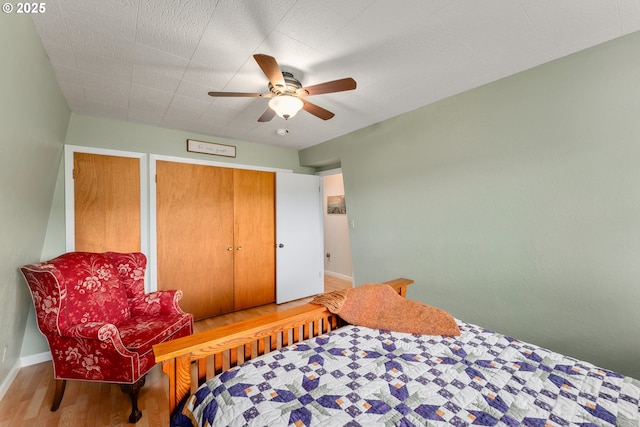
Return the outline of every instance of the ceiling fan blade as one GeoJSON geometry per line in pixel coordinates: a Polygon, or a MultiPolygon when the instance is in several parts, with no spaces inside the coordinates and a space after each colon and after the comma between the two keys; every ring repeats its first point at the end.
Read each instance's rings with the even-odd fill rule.
{"type": "Polygon", "coordinates": [[[336,80],[306,87],[303,87],[300,91],[302,96],[309,96],[336,92],[347,91],[352,90],[356,88],[356,81],[352,78],[344,78],[342,79],[336,80]]]}
{"type": "Polygon", "coordinates": [[[302,109],[315,116],[323,120],[328,120],[332,118],[335,114],[323,108],[309,102],[303,99],[303,105],[302,109]]]}
{"type": "Polygon", "coordinates": [[[208,92],[208,95],[214,97],[263,97],[264,95],[260,93],[253,93],[231,92],[208,92]]]}
{"type": "Polygon", "coordinates": [[[277,88],[282,89],[286,87],[286,84],[281,70],[276,60],[272,57],[268,55],[262,54],[257,54],[252,55],[272,85],[277,88]]]}
{"type": "Polygon", "coordinates": [[[267,122],[271,120],[276,114],[275,111],[270,108],[266,108],[268,109],[262,114],[258,120],[258,122],[267,122]]]}

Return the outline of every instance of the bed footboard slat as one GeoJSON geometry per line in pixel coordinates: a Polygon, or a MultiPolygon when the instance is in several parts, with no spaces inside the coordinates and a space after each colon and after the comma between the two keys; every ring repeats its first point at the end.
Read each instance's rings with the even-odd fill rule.
{"type": "Polygon", "coordinates": [[[191,393],[191,361],[189,355],[184,355],[171,360],[163,361],[162,364],[163,371],[169,378],[169,395],[170,409],[172,413],[180,401],[191,393]]]}
{"type": "Polygon", "coordinates": [[[198,380],[197,382],[198,386],[203,384],[206,380],[207,376],[207,359],[205,358],[197,361],[196,369],[197,371],[197,376],[198,380]]]}
{"type": "MultiPolygon", "coordinates": [[[[178,404],[193,392],[192,388],[217,375],[237,365],[270,351],[330,332],[345,323],[323,306],[311,304],[305,304],[300,306],[213,329],[153,346],[156,362],[161,362],[163,371],[169,378],[169,407],[172,417],[178,404]],[[192,362],[196,362],[194,368],[192,373],[192,362]]],[[[414,282],[409,279],[399,278],[384,283],[395,288],[402,297],[406,296],[406,287],[414,282]]]]}

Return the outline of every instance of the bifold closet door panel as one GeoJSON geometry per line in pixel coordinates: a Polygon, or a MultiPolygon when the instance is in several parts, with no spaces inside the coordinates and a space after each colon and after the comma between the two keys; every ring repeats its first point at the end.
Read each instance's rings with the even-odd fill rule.
{"type": "Polygon", "coordinates": [[[165,161],[156,161],[156,181],[157,265],[158,289],[182,289],[184,294],[179,306],[199,319],[234,311],[234,293],[233,270],[234,258],[233,223],[233,169],[165,161]]]}
{"type": "Polygon", "coordinates": [[[235,310],[271,303],[275,301],[275,173],[260,171],[235,169],[234,174],[234,210],[235,214],[234,239],[235,243],[234,272],[235,291],[234,306],[235,310]]]}
{"type": "Polygon", "coordinates": [[[140,162],[138,158],[124,157],[78,152],[73,153],[74,217],[75,228],[74,233],[74,251],[99,252],[112,251],[127,252],[140,251],[141,229],[140,206],[141,201],[140,190],[140,162]]]}

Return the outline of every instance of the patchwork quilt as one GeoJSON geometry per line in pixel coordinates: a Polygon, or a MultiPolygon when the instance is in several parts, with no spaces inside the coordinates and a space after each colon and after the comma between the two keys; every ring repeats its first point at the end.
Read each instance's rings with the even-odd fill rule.
{"type": "Polygon", "coordinates": [[[347,326],[333,332],[263,356],[213,378],[198,389],[172,419],[174,426],[313,426],[579,426],[640,426],[640,381],[592,365],[458,320],[461,333],[459,337],[424,336],[347,326]]]}

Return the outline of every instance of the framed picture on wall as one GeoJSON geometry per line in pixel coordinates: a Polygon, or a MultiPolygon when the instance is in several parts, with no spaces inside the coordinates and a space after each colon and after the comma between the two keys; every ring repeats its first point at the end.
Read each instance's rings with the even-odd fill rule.
{"type": "Polygon", "coordinates": [[[189,139],[187,139],[187,152],[201,153],[234,158],[236,157],[236,147],[230,145],[213,143],[189,139]]]}
{"type": "Polygon", "coordinates": [[[333,196],[327,196],[327,214],[346,214],[346,208],[345,199],[344,195],[337,195],[333,196]]]}

